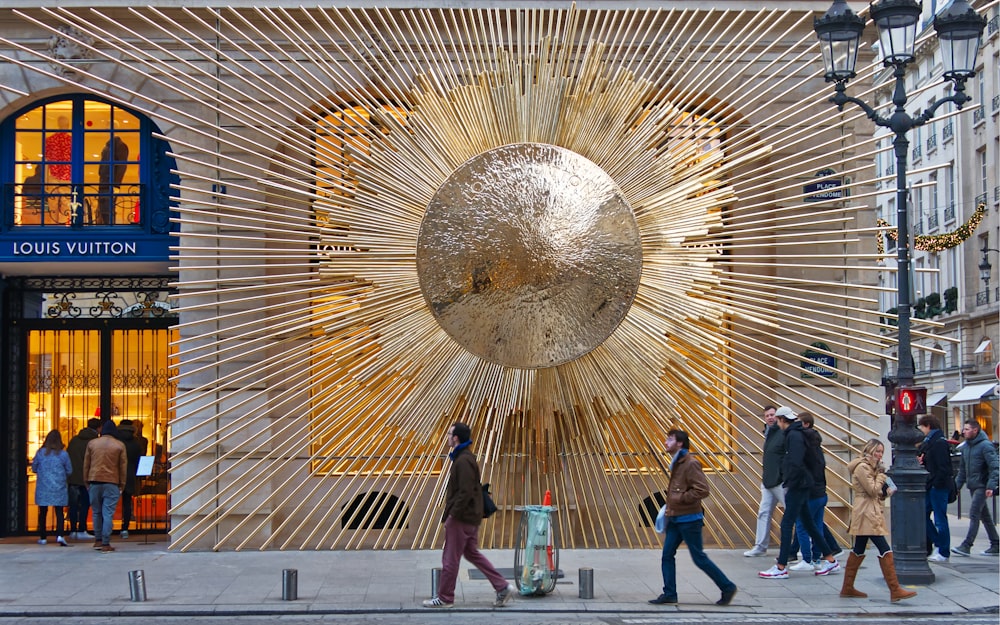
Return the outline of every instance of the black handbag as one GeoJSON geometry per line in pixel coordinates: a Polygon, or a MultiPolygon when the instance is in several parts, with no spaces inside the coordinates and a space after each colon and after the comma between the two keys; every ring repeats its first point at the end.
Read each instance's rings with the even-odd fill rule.
{"type": "Polygon", "coordinates": [[[491,496],[489,489],[490,485],[490,483],[482,484],[483,508],[483,518],[488,518],[497,512],[497,507],[491,496]]]}

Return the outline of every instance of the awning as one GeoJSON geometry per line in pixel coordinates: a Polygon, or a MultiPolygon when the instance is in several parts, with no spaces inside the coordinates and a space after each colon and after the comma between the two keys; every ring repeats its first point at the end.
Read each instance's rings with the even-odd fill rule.
{"type": "Polygon", "coordinates": [[[991,339],[984,339],[977,347],[974,351],[975,354],[979,354],[984,352],[990,348],[991,344],[991,339]]]}
{"type": "Polygon", "coordinates": [[[942,393],[936,393],[930,394],[927,398],[927,407],[938,406],[949,394],[943,391],[942,393]]]}
{"type": "Polygon", "coordinates": [[[948,399],[949,405],[964,403],[977,403],[985,396],[994,394],[997,384],[995,383],[969,385],[965,386],[957,393],[948,399]]]}

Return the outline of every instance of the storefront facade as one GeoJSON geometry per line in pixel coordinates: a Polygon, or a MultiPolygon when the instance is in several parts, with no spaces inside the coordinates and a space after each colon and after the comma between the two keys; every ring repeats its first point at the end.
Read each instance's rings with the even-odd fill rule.
{"type": "Polygon", "coordinates": [[[716,492],[707,505],[710,542],[729,547],[750,541],[759,490],[761,407],[780,403],[813,412],[828,445],[834,529],[843,531],[848,488],[842,470],[868,438],[885,435],[880,361],[890,339],[878,311],[871,146],[868,122],[829,106],[811,22],[829,3],[777,3],[775,8],[603,2],[569,4],[473,2],[459,8],[412,3],[307,9],[270,5],[178,9],[70,6],[65,11],[3,10],[11,34],[0,38],[6,94],[0,110],[4,131],[5,342],[18,355],[5,377],[13,400],[3,419],[5,499],[15,504],[3,532],[28,531],[25,459],[46,427],[74,428],[95,412],[139,417],[169,478],[168,520],[174,549],[426,548],[440,545],[440,505],[447,464],[442,437],[455,419],[473,425],[476,452],[502,511],[483,526],[483,545],[509,548],[517,540],[518,507],[554,495],[562,544],[574,547],[649,547],[658,541],[650,525],[668,478],[661,440],[673,426],[689,430],[716,492]],[[85,319],[46,314],[63,306],[102,312],[85,319]],[[75,354],[88,354],[84,383],[68,364],[75,354]],[[815,193],[817,174],[837,181],[835,192],[815,193]],[[143,294],[111,297],[114,315],[103,314],[105,292],[143,294]]]}

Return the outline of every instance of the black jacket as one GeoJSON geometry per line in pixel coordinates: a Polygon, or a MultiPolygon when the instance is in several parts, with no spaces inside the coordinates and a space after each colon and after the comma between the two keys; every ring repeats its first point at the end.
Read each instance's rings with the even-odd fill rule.
{"type": "Polygon", "coordinates": [[[939,429],[933,429],[919,448],[919,452],[922,456],[922,463],[928,474],[926,481],[926,488],[951,489],[952,467],[949,444],[939,429]]]}
{"type": "Polygon", "coordinates": [[[787,489],[794,490],[806,489],[811,490],[814,485],[814,479],[807,460],[807,446],[801,423],[794,421],[784,429],[784,455],[782,465],[783,484],[787,489]]]}
{"type": "Polygon", "coordinates": [[[772,488],[778,486],[782,483],[782,463],[784,455],[783,436],[779,426],[775,424],[766,428],[762,460],[762,483],[765,488],[772,488]]]}
{"type": "Polygon", "coordinates": [[[803,428],[803,435],[805,439],[807,447],[806,464],[813,478],[814,483],[810,491],[809,499],[815,499],[826,495],[826,484],[825,473],[826,467],[825,458],[822,449],[822,436],[813,428],[803,428]]]}

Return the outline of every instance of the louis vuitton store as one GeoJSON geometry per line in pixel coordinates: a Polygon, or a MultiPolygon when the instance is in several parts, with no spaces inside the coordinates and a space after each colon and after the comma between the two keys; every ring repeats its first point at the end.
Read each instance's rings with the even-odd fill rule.
{"type": "Polygon", "coordinates": [[[865,118],[831,110],[811,22],[829,3],[775,3],[771,10],[739,3],[581,2],[354,3],[355,8],[196,3],[183,8],[70,2],[48,11],[22,3],[0,10],[0,174],[3,192],[0,268],[4,276],[3,341],[13,360],[4,370],[2,412],[4,535],[27,533],[32,503],[27,461],[49,428],[69,436],[94,414],[138,419],[155,448],[158,475],[150,480],[149,530],[169,531],[171,549],[422,549],[441,545],[440,507],[447,466],[443,435],[456,419],[471,423],[476,453],[501,511],[482,526],[483,547],[512,547],[522,506],[552,493],[561,545],[576,548],[657,546],[652,521],[667,483],[666,431],[685,428],[711,479],[705,541],[727,548],[752,541],[759,489],[761,406],[785,404],[813,412],[827,445],[833,530],[844,532],[845,467],[866,440],[890,429],[882,410],[880,355],[890,340],[879,314],[870,190],[872,146],[865,118]],[[809,193],[819,173],[835,192],[809,193]],[[823,344],[824,371],[815,368],[815,344],[823,344]]]}

